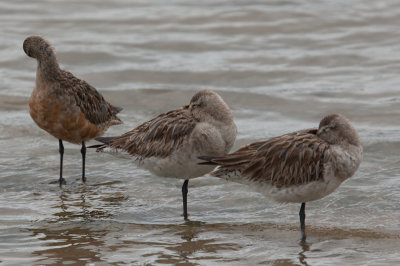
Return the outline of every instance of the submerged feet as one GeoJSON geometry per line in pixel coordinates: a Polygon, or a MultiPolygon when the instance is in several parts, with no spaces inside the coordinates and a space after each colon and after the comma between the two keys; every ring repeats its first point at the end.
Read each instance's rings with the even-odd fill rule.
{"type": "MultiPolygon", "coordinates": [[[[59,139],[59,144],[60,162],[60,174],[58,184],[59,182],[60,188],[62,185],[66,185],[66,181],[63,177],[63,162],[64,148],[63,143],[61,139],[59,139]]],[[[86,182],[85,169],[85,164],[86,148],[85,143],[83,140],[82,143],[81,151],[82,157],[82,182],[84,183],[86,182]]]]}

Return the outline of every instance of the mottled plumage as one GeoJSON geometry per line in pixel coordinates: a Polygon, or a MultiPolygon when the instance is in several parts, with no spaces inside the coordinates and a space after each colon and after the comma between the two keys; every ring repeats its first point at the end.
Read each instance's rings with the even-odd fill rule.
{"type": "Polygon", "coordinates": [[[245,146],[240,149],[233,154],[225,157],[212,159],[213,163],[224,166],[216,171],[212,174],[218,175],[221,171],[228,169],[233,169],[238,170],[251,181],[258,182],[263,182],[267,181],[278,188],[304,184],[322,179],[323,177],[324,164],[329,160],[329,154],[326,153],[329,145],[316,136],[317,129],[309,129],[288,134],[265,141],[256,142],[245,146]]]}
{"type": "Polygon", "coordinates": [[[82,180],[85,181],[85,158],[86,148],[84,142],[102,135],[107,130],[109,126],[122,123],[116,114],[122,109],[113,106],[105,100],[101,94],[93,87],[83,80],[78,79],[74,75],[67,71],[63,70],[59,67],[54,49],[49,42],[39,36],[31,36],[26,38],[23,44],[23,48],[26,54],[31,57],[37,59],[38,64],[36,78],[36,83],[29,102],[30,110],[30,115],[37,125],[55,137],[59,139],[59,149],[61,158],[60,163],[60,185],[66,182],[62,177],[63,140],[73,143],[82,143],[82,149],[81,149],[83,161],[82,174],[82,180]]]}
{"type": "Polygon", "coordinates": [[[164,113],[149,121],[118,137],[110,138],[98,138],[97,140],[108,143],[107,147],[125,151],[131,155],[135,156],[140,160],[145,158],[156,157],[165,158],[175,151],[181,148],[185,140],[190,136],[198,121],[190,114],[189,107],[185,105],[182,109],[174,110],[164,113]]]}
{"type": "Polygon", "coordinates": [[[98,126],[103,125],[108,125],[121,124],[122,121],[117,117],[117,113],[119,113],[123,108],[116,107],[107,102],[101,94],[93,87],[85,81],[77,78],[71,73],[62,69],[59,79],[61,89],[60,94],[65,94],[75,99],[75,104],[79,106],[80,110],[85,116],[85,118],[91,123],[98,126]]]}
{"type": "Polygon", "coordinates": [[[196,157],[202,155],[217,156],[226,154],[231,149],[236,137],[236,129],[231,111],[219,95],[209,90],[202,90],[193,96],[189,105],[164,113],[124,134],[116,137],[104,137],[95,139],[105,144],[91,146],[96,147],[98,152],[126,153],[131,156],[136,164],[159,176],[186,179],[182,188],[184,203],[184,217],[187,218],[186,205],[187,184],[189,179],[201,176],[212,170],[214,166],[199,165],[200,160],[196,157]]]}
{"type": "MultiPolygon", "coordinates": [[[[271,198],[279,202],[301,202],[304,210],[305,202],[316,200],[326,196],[332,192],[345,180],[353,175],[358,168],[362,160],[362,150],[357,132],[346,118],[337,114],[333,114],[322,119],[318,128],[303,130],[287,134],[267,140],[253,143],[245,146],[233,153],[228,155],[217,157],[204,156],[198,157],[205,160],[202,164],[220,165],[211,175],[236,182],[247,184],[271,198]]],[[[302,230],[304,240],[305,238],[304,230],[302,230]]]]}

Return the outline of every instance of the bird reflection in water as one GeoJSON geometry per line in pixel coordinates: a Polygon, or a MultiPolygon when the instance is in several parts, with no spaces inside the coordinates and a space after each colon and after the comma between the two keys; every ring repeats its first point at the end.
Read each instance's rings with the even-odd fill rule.
{"type": "Polygon", "coordinates": [[[310,248],[311,244],[310,244],[306,241],[301,240],[299,244],[302,250],[301,251],[298,255],[299,255],[298,258],[301,265],[309,265],[306,260],[307,259],[306,252],[310,251],[310,248]]]}
{"type": "Polygon", "coordinates": [[[92,190],[87,186],[79,186],[79,190],[69,191],[64,189],[64,190],[60,192],[60,201],[59,205],[54,206],[54,208],[59,208],[61,212],[57,212],[52,214],[58,218],[54,222],[66,221],[71,220],[76,220],[89,221],[103,218],[109,218],[113,215],[109,212],[107,212],[108,207],[103,205],[96,206],[97,200],[93,200],[87,201],[87,198],[91,198],[96,197],[92,190]]]}
{"type": "MultiPolygon", "coordinates": [[[[240,250],[241,246],[235,243],[220,242],[222,241],[219,237],[206,237],[207,233],[220,229],[220,224],[208,224],[198,221],[188,221],[174,229],[174,235],[178,236],[185,241],[180,242],[176,241],[177,243],[166,247],[167,250],[174,252],[174,255],[167,256],[163,253],[163,257],[168,260],[157,261],[160,263],[185,263],[188,265],[198,265],[198,262],[203,261],[217,261],[224,258],[224,260],[225,261],[237,262],[241,260],[233,255],[231,260],[225,258],[223,254],[225,250],[230,252],[240,250]]],[[[224,225],[225,228],[230,226],[224,225]]]]}
{"type": "Polygon", "coordinates": [[[107,193],[103,193],[102,198],[98,198],[95,186],[80,185],[80,186],[69,189],[64,188],[59,195],[59,201],[52,207],[59,210],[54,212],[51,219],[37,222],[29,230],[41,243],[41,248],[32,253],[39,258],[37,263],[66,263],[101,262],[101,247],[105,247],[105,241],[110,230],[104,225],[104,219],[108,219],[112,217],[111,208],[125,199],[124,197],[118,197],[118,192],[107,198],[107,193]]]}

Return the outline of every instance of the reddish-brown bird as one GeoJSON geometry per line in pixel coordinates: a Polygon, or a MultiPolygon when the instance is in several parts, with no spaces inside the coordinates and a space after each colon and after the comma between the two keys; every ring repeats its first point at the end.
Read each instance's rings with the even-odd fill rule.
{"type": "Polygon", "coordinates": [[[29,101],[30,115],[37,125],[59,140],[60,166],[60,170],[59,185],[65,184],[65,180],[62,176],[64,147],[62,140],[82,145],[81,151],[82,157],[82,181],[86,182],[85,171],[85,161],[86,149],[85,142],[96,137],[100,136],[112,125],[120,124],[123,122],[117,117],[117,113],[123,109],[114,106],[107,102],[99,92],[93,87],[83,80],[77,78],[70,72],[60,69],[54,49],[48,41],[39,36],[31,36],[26,38],[23,44],[23,49],[28,56],[37,59],[36,83],[29,101]]]}

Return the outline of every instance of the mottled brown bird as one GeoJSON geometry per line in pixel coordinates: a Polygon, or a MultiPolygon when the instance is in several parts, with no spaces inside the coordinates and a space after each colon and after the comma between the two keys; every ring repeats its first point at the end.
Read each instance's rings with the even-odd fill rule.
{"type": "Polygon", "coordinates": [[[358,134],[347,118],[338,114],[331,114],[322,119],[318,128],[303,130],[287,134],[263,141],[253,143],[245,146],[232,154],[216,157],[204,156],[198,157],[205,160],[202,164],[220,165],[211,175],[231,181],[250,185],[251,187],[278,202],[287,203],[301,203],[300,220],[302,239],[305,240],[305,202],[317,200],[329,195],[345,180],[351,177],[357,170],[362,160],[362,147],[360,143],[358,134]]]}
{"type": "Polygon", "coordinates": [[[37,125],[59,140],[60,166],[60,173],[59,182],[60,186],[66,183],[62,175],[63,165],[63,155],[64,153],[63,140],[73,143],[82,145],[81,151],[82,157],[82,181],[86,182],[85,171],[85,160],[86,150],[85,141],[89,140],[102,135],[110,126],[123,123],[116,115],[122,109],[114,106],[107,102],[99,92],[93,87],[83,80],[77,78],[70,72],[60,69],[54,49],[47,40],[39,36],[31,36],[26,38],[23,44],[23,50],[28,56],[37,59],[36,83],[29,101],[30,115],[37,125]]]}
{"type": "Polygon", "coordinates": [[[227,105],[217,93],[209,90],[201,90],[192,97],[190,104],[178,109],[161,114],[118,137],[103,137],[95,139],[105,144],[96,145],[97,151],[121,154],[126,154],[128,158],[133,158],[137,165],[146,169],[158,176],[185,179],[182,189],[184,218],[187,219],[187,203],[188,183],[189,179],[201,176],[211,171],[215,166],[199,165],[200,160],[196,157],[202,155],[219,156],[229,152],[234,143],[237,132],[231,111],[227,105]]]}

